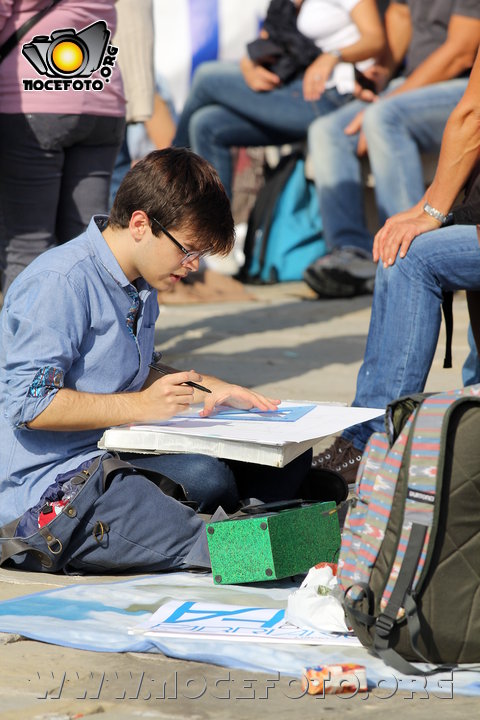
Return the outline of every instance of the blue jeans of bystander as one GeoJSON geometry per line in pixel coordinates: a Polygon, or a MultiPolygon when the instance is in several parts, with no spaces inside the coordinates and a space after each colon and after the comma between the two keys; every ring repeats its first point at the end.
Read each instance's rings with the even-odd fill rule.
{"type": "MultiPolygon", "coordinates": [[[[421,154],[439,150],[446,120],[466,89],[467,79],[458,79],[431,85],[390,97],[383,97],[377,102],[369,104],[356,100],[326,117],[315,120],[309,128],[308,136],[309,150],[313,161],[315,181],[319,195],[325,238],[328,249],[349,245],[371,250],[372,238],[367,226],[365,215],[361,159],[356,154],[358,135],[345,135],[344,129],[359,112],[364,111],[363,129],[367,140],[369,161],[375,180],[375,190],[380,222],[383,224],[387,217],[407,209],[419,201],[425,190],[421,154]]],[[[391,92],[402,80],[392,82],[386,92],[391,92]]]]}
{"type": "MultiPolygon", "coordinates": [[[[386,269],[380,264],[377,271],[370,324],[364,360],[358,375],[354,406],[384,407],[392,400],[407,394],[423,391],[436,348],[440,328],[442,295],[443,290],[480,289],[480,245],[476,226],[452,226],[417,236],[404,259],[398,258],[393,266],[386,269]]],[[[347,429],[342,435],[362,450],[371,433],[383,430],[383,417],[347,429]]]]}
{"type": "Polygon", "coordinates": [[[342,95],[334,88],[325,91],[317,102],[304,101],[301,77],[268,92],[255,92],[247,85],[238,64],[213,61],[202,64],[195,73],[190,92],[181,114],[173,144],[177,146],[189,146],[214,165],[229,196],[231,196],[232,165],[230,149],[235,146],[246,147],[273,145],[305,140],[309,124],[316,118],[336,110],[352,99],[350,94],[342,95]]]}

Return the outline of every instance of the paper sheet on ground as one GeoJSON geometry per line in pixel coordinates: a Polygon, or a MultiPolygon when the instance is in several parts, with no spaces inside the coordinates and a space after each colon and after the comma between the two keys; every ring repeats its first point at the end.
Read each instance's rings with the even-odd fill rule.
{"type": "Polygon", "coordinates": [[[259,607],[188,601],[183,602],[171,601],[163,605],[145,622],[132,628],[132,632],[144,634],[149,637],[162,637],[171,636],[187,638],[201,637],[207,639],[222,641],[246,641],[301,644],[361,646],[361,642],[351,633],[329,633],[298,627],[285,621],[285,610],[259,607]]]}
{"type": "MultiPolygon", "coordinates": [[[[271,420],[259,420],[255,422],[248,422],[219,415],[212,418],[202,418],[198,416],[199,406],[192,410],[192,415],[188,417],[176,416],[167,421],[152,424],[128,426],[134,430],[195,435],[257,443],[276,445],[288,442],[301,442],[318,439],[338,432],[348,427],[383,415],[385,409],[349,407],[335,405],[319,404],[293,422],[276,422],[273,431],[271,420]]],[[[285,402],[280,405],[280,410],[292,407],[310,406],[311,403],[285,402]]]]}
{"type": "MultiPolygon", "coordinates": [[[[442,687],[445,694],[454,689],[454,694],[480,695],[480,671],[462,666],[454,674],[453,687],[451,671],[442,671],[431,676],[403,676],[373,656],[363,647],[260,643],[255,641],[236,643],[199,637],[183,638],[172,636],[147,637],[143,634],[129,634],[129,628],[145,621],[163,604],[172,600],[192,600],[285,609],[289,594],[299,585],[290,580],[246,586],[214,586],[211,574],[165,573],[156,575],[106,582],[107,577],[93,583],[94,578],[79,578],[79,584],[0,602],[0,631],[18,634],[45,642],[100,652],[160,652],[175,658],[207,662],[226,667],[291,676],[301,678],[304,668],[312,665],[352,662],[366,666],[369,685],[381,685],[381,697],[403,690],[411,700],[411,691],[421,692],[424,699],[426,690],[437,695],[442,687]]],[[[0,569],[0,580],[13,579],[8,571],[0,569]]]]}

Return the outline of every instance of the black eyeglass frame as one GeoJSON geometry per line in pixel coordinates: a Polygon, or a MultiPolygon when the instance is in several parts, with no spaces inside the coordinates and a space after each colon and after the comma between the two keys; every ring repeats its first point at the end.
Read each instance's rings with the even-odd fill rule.
{"type": "Polygon", "coordinates": [[[189,262],[199,258],[205,255],[210,251],[209,249],[200,251],[198,250],[187,250],[154,216],[151,216],[151,219],[156,222],[162,232],[180,249],[184,256],[181,262],[182,266],[187,264],[189,262]]]}

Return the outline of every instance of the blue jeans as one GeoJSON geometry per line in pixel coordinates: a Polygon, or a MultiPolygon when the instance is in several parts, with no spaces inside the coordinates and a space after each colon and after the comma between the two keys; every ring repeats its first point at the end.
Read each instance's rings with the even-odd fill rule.
{"type": "MultiPolygon", "coordinates": [[[[345,136],[344,129],[359,111],[365,110],[363,129],[367,140],[369,161],[375,180],[375,192],[381,225],[391,215],[409,208],[421,198],[425,190],[421,157],[421,153],[439,151],[446,120],[466,89],[467,79],[459,79],[435,84],[368,104],[356,100],[326,117],[315,120],[308,130],[308,143],[313,162],[315,182],[319,196],[325,238],[328,249],[348,245],[357,246],[369,251],[372,246],[372,238],[367,228],[364,207],[362,164],[356,153],[358,136],[345,136]]],[[[389,91],[403,81],[397,80],[390,84],[389,91]]]]}
{"type": "Polygon", "coordinates": [[[176,454],[148,455],[123,453],[122,458],[136,465],[161,472],[183,486],[189,499],[199,503],[198,512],[213,513],[220,504],[226,512],[233,512],[238,508],[239,500],[254,497],[266,502],[295,498],[300,485],[311,467],[312,451],[307,451],[282,468],[219,459],[201,454],[176,454]]]}
{"type": "Polygon", "coordinates": [[[351,94],[341,95],[334,89],[327,90],[317,102],[308,102],[303,99],[302,78],[295,79],[287,84],[268,92],[256,92],[249,88],[238,65],[233,63],[214,61],[203,63],[195,73],[190,92],[180,117],[174,142],[174,146],[188,146],[211,163],[216,169],[229,197],[231,196],[232,165],[230,148],[235,146],[246,147],[274,145],[305,140],[309,124],[316,118],[336,110],[352,99],[351,94]]]}
{"type": "Polygon", "coordinates": [[[465,387],[467,386],[480,383],[480,359],[473,334],[471,325],[469,325],[468,334],[468,341],[470,349],[469,355],[467,357],[462,368],[462,381],[465,387]]]}
{"type": "Polygon", "coordinates": [[[116,157],[123,138],[125,121],[123,117],[38,113],[34,114],[0,114],[0,213],[4,226],[0,241],[1,263],[4,267],[3,288],[4,294],[17,275],[36,257],[53,246],[66,242],[83,232],[94,214],[107,214],[110,180],[116,157]]]}
{"type": "MultiPolygon", "coordinates": [[[[464,289],[478,290],[480,286],[480,246],[476,226],[453,225],[416,237],[403,259],[397,259],[394,265],[386,269],[379,264],[377,271],[370,324],[364,360],[358,375],[354,406],[384,407],[391,401],[404,395],[423,391],[435,352],[440,328],[443,291],[464,289]]],[[[342,434],[361,451],[372,432],[383,430],[384,422],[382,417],[350,428],[342,434]]]]}

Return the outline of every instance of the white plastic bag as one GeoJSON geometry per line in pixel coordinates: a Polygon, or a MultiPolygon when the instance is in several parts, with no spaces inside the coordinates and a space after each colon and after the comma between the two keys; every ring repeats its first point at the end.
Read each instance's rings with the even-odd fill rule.
{"type": "Polygon", "coordinates": [[[290,594],[288,598],[285,619],[289,622],[299,627],[331,632],[345,633],[349,631],[345,623],[344,611],[342,605],[332,592],[337,588],[338,584],[334,566],[327,563],[322,563],[310,569],[299,589],[290,594]]]}

